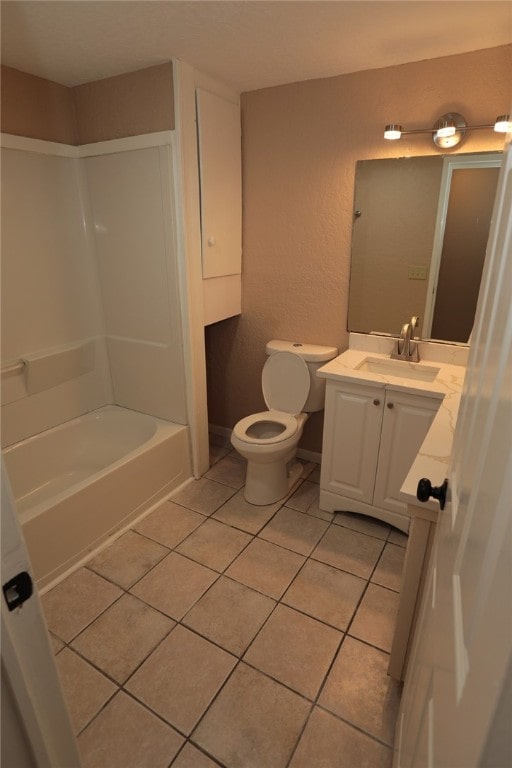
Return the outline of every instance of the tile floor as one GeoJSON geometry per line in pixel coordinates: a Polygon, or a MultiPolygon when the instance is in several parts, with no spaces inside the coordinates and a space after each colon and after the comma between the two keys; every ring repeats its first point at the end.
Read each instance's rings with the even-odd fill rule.
{"type": "Polygon", "coordinates": [[[400,688],[386,673],[396,612],[406,536],[382,523],[348,513],[328,514],[318,508],[318,465],[304,464],[305,479],[285,502],[258,508],[247,504],[243,497],[245,463],[226,447],[212,445],[212,466],[207,474],[176,494],[43,597],[43,604],[84,768],[316,768],[389,768],[400,688]]]}

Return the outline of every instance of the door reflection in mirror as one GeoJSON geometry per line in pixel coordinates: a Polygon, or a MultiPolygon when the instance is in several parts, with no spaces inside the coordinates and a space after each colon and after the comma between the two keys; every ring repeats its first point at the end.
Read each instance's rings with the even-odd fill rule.
{"type": "Polygon", "coordinates": [[[453,156],[436,156],[360,161],[356,165],[356,178],[353,227],[348,326],[349,331],[399,334],[404,316],[420,315],[419,336],[467,343],[472,326],[498,174],[502,155],[496,152],[453,156]]]}

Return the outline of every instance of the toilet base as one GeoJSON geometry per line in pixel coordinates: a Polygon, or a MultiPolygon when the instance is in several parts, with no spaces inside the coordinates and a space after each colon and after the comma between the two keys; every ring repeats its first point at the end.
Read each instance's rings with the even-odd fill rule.
{"type": "Polygon", "coordinates": [[[248,461],[246,480],[244,491],[244,498],[248,503],[259,506],[272,504],[286,497],[290,491],[298,482],[302,476],[303,465],[298,462],[291,463],[290,459],[263,464],[248,461]]]}

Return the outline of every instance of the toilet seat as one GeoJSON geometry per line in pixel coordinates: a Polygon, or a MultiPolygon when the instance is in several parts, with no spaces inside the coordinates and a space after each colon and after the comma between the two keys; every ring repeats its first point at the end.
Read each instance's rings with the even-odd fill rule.
{"type": "Polygon", "coordinates": [[[308,398],[311,383],[309,370],[305,361],[299,356],[289,351],[280,351],[272,354],[265,363],[262,374],[262,387],[264,399],[268,408],[273,411],[297,415],[301,412],[308,398]]]}
{"type": "Polygon", "coordinates": [[[233,434],[242,442],[253,445],[269,445],[281,443],[292,437],[297,433],[299,426],[296,416],[301,412],[309,394],[310,382],[310,375],[305,361],[297,355],[286,351],[280,351],[271,355],[264,365],[262,376],[262,386],[265,402],[270,410],[250,415],[240,420],[234,427],[233,434]],[[278,434],[266,437],[259,437],[248,433],[252,426],[266,422],[273,423],[285,427],[278,434]]]}
{"type": "Polygon", "coordinates": [[[298,422],[295,415],[288,413],[271,409],[271,410],[250,415],[240,420],[234,427],[233,433],[240,441],[252,444],[268,445],[281,442],[293,436],[298,431],[298,422]],[[255,424],[260,422],[272,422],[284,426],[284,430],[272,437],[264,438],[258,438],[247,434],[247,431],[255,424]]]}

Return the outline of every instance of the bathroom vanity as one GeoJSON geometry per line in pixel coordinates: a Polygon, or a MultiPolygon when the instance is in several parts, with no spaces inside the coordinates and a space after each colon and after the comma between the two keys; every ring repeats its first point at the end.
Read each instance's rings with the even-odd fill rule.
{"type": "Polygon", "coordinates": [[[420,342],[420,363],[409,363],[390,359],[393,342],[391,338],[351,334],[351,348],[318,370],[318,375],[326,378],[326,393],[320,493],[320,508],[330,512],[349,511],[369,515],[385,521],[407,533],[410,526],[411,514],[408,501],[400,489],[439,410],[449,408],[450,399],[460,393],[465,369],[467,349],[452,346],[420,342]]]}

